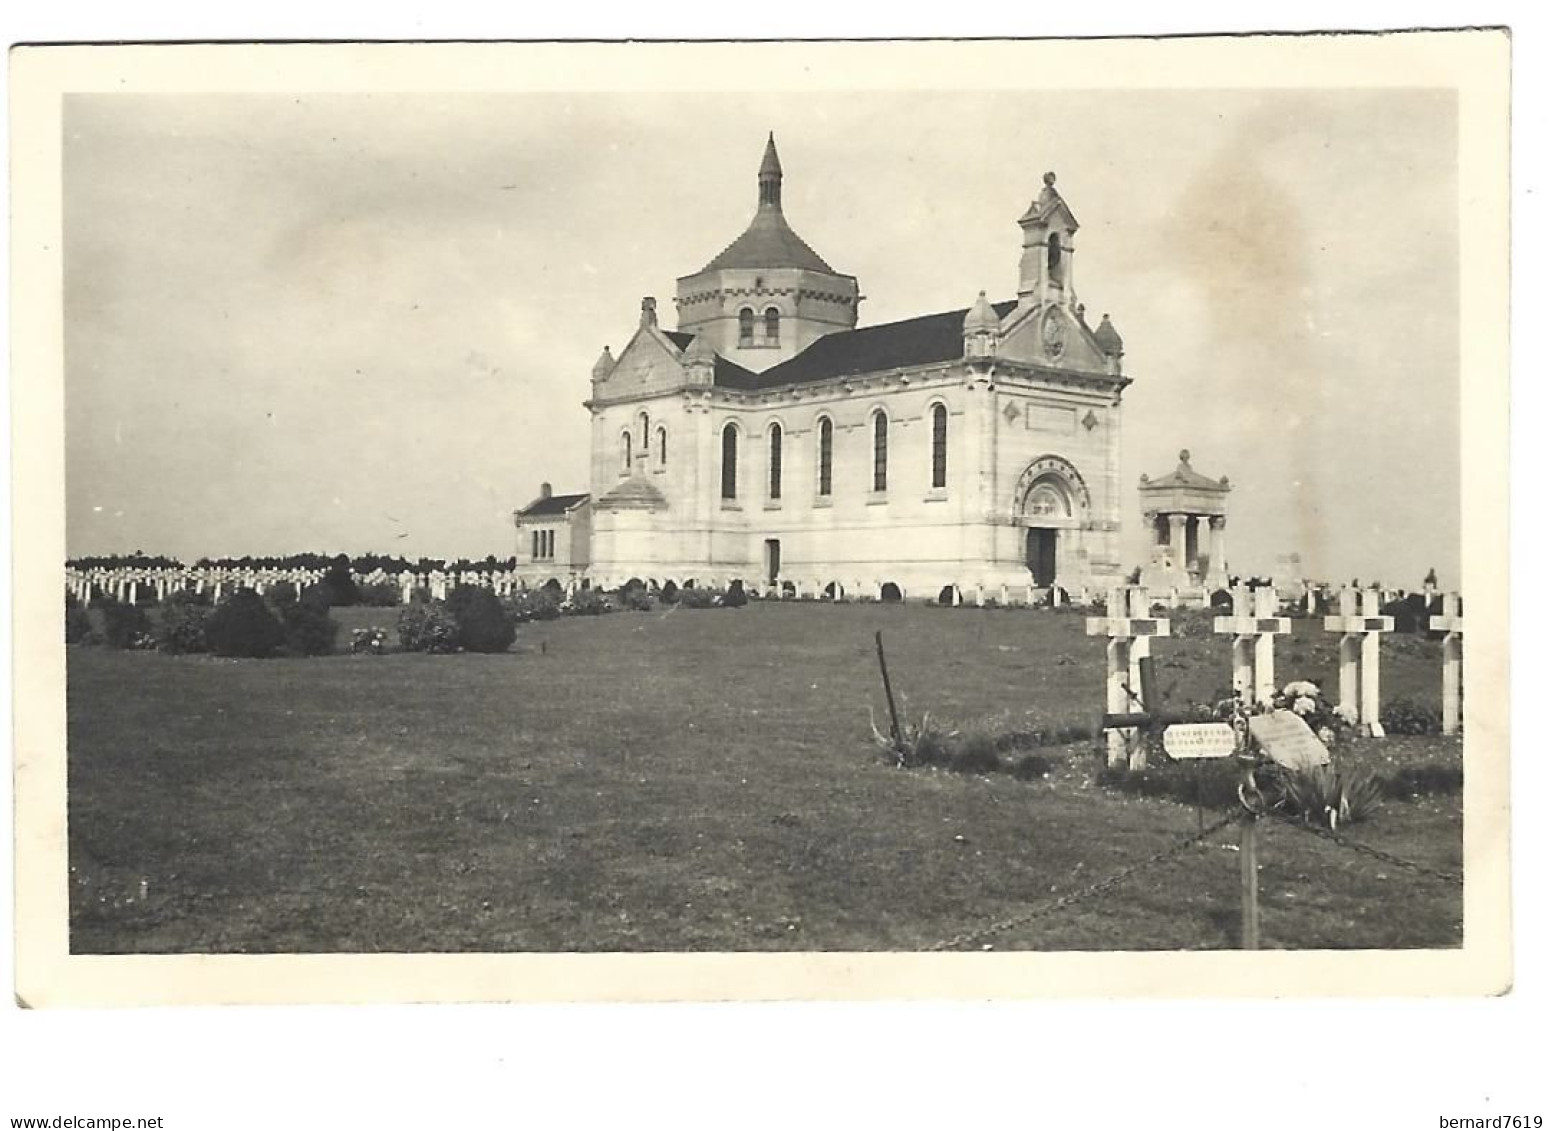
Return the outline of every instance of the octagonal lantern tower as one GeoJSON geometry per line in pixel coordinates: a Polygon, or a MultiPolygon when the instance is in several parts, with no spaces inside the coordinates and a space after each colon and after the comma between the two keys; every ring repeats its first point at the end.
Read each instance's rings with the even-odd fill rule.
{"type": "Polygon", "coordinates": [[[1179,466],[1170,473],[1155,480],[1143,474],[1139,487],[1143,517],[1151,534],[1149,559],[1142,570],[1141,581],[1153,594],[1165,595],[1171,590],[1226,587],[1228,580],[1225,545],[1227,497],[1231,489],[1227,476],[1214,480],[1192,469],[1189,450],[1181,450],[1179,466]]]}

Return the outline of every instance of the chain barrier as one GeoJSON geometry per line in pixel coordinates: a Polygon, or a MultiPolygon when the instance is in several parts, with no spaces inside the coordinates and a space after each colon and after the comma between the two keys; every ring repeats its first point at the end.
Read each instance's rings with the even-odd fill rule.
{"type": "Polygon", "coordinates": [[[1310,825],[1289,816],[1276,814],[1282,823],[1321,839],[1390,865],[1453,884],[1463,883],[1462,873],[1438,869],[1399,857],[1387,851],[1346,839],[1335,832],[1320,826],[1310,825]]]}
{"type": "Polygon", "coordinates": [[[927,948],[931,952],[953,950],[1026,924],[1046,914],[1074,904],[1103,892],[1142,870],[1165,861],[1186,851],[1239,820],[1240,814],[1235,812],[1208,826],[1199,832],[1129,865],[1094,883],[1037,904],[1034,908],[1002,920],[949,937],[927,948]]]}

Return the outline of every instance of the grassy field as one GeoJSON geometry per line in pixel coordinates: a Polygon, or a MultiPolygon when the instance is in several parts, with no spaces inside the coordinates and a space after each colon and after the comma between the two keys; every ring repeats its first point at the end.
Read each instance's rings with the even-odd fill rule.
{"type": "MultiPolygon", "coordinates": [[[[338,657],[244,661],[71,647],[69,661],[71,940],[75,953],[918,949],[1100,878],[1197,830],[1192,807],[1117,793],[1093,782],[1102,760],[1093,741],[1048,749],[1053,772],[1036,781],[893,768],[869,741],[868,707],[884,717],[871,633],[882,628],[898,693],[919,713],[1011,731],[1095,723],[1102,703],[1104,641],[1084,637],[1081,615],[908,606],[756,604],[740,610],[630,612],[525,625],[509,655],[338,657]]],[[[1460,886],[1400,871],[1300,832],[1263,822],[1263,943],[1275,947],[1438,947],[1460,945],[1460,886]]],[[[999,949],[1196,949],[1237,945],[1238,865],[1233,829],[1100,895],[988,940],[999,949]]],[[[1459,793],[1390,801],[1352,837],[1438,869],[1460,870],[1459,793]]],[[[1161,685],[1177,702],[1208,697],[1229,683],[1227,642],[1201,637],[1156,643],[1161,685]]],[[[1421,640],[1385,642],[1385,691],[1438,702],[1438,646],[1421,640]]],[[[1279,649],[1279,679],[1312,678],[1335,687],[1335,643],[1311,623],[1279,649]]],[[[1395,738],[1358,744],[1353,757],[1373,764],[1460,759],[1455,740],[1395,738]]],[[[394,609],[337,611],[344,627],[394,624],[394,609]]]]}

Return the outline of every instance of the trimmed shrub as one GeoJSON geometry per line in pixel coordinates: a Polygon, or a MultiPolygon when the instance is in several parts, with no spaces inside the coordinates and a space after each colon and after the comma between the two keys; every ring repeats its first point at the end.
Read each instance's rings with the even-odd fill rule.
{"type": "Polygon", "coordinates": [[[150,626],[148,618],[143,607],[111,600],[102,605],[104,623],[103,638],[108,647],[118,649],[144,648],[151,645],[150,626]]]}
{"type": "Polygon", "coordinates": [[[208,650],[215,655],[225,657],[264,658],[275,655],[286,643],[286,628],[253,589],[239,588],[222,601],[207,617],[204,627],[208,650]]]}
{"type": "Polygon", "coordinates": [[[288,653],[299,656],[332,655],[340,625],[330,617],[327,607],[304,600],[285,608],[282,617],[285,633],[285,648],[288,653]]]}
{"type": "Polygon", "coordinates": [[[678,602],[684,609],[709,609],[720,604],[720,594],[709,588],[687,586],[678,592],[678,602]]]}
{"type": "Polygon", "coordinates": [[[616,602],[618,607],[626,610],[639,612],[650,611],[655,607],[656,603],[651,592],[643,588],[634,588],[620,591],[616,602]]]}
{"type": "Polygon", "coordinates": [[[668,606],[675,604],[678,600],[679,588],[673,580],[669,580],[664,583],[658,595],[658,599],[663,605],[668,606]]]}
{"type": "Polygon", "coordinates": [[[460,627],[442,601],[412,603],[401,610],[397,624],[397,632],[402,648],[407,651],[443,654],[459,651],[460,627]]]}
{"type": "Polygon", "coordinates": [[[392,607],[400,604],[400,588],[392,583],[384,581],[357,586],[361,604],[373,607],[392,607]]]}
{"type": "Polygon", "coordinates": [[[1387,735],[1425,735],[1438,733],[1442,726],[1441,712],[1407,697],[1398,697],[1383,705],[1380,716],[1380,722],[1387,735]]]}
{"type": "Polygon", "coordinates": [[[360,594],[351,572],[351,563],[346,555],[340,554],[332,560],[320,584],[328,591],[330,607],[346,607],[360,604],[360,594]]]}
{"type": "Polygon", "coordinates": [[[748,596],[741,581],[736,580],[730,583],[722,602],[725,607],[736,608],[745,606],[748,601],[748,596]]]}
{"type": "Polygon", "coordinates": [[[77,603],[68,603],[65,612],[65,643],[70,644],[92,643],[95,635],[95,631],[90,617],[87,611],[77,603]]]}
{"type": "Polygon", "coordinates": [[[450,592],[446,607],[457,627],[457,642],[465,651],[480,653],[501,653],[508,649],[516,637],[515,625],[500,601],[492,591],[477,586],[459,585],[450,592]]]}
{"type": "Polygon", "coordinates": [[[546,588],[521,592],[505,599],[503,603],[509,614],[516,623],[523,623],[532,620],[552,620],[561,616],[561,601],[554,592],[546,588]]]}
{"type": "MultiPolygon", "coordinates": [[[[562,613],[573,616],[599,616],[614,610],[607,596],[600,589],[583,589],[577,591],[570,599],[561,606],[562,613]]],[[[623,591],[629,594],[644,594],[644,590],[635,589],[623,591]]]]}
{"type": "Polygon", "coordinates": [[[169,596],[162,613],[155,635],[158,650],[172,655],[207,652],[206,623],[211,613],[210,608],[197,602],[191,594],[180,593],[169,596]]]}

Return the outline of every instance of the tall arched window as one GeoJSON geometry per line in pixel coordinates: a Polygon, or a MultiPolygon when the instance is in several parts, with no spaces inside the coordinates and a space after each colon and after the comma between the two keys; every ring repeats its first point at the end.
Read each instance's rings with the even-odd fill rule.
{"type": "Polygon", "coordinates": [[[946,488],[946,469],[948,412],[944,404],[936,404],[932,409],[931,486],[935,489],[946,488]]]}
{"type": "Polygon", "coordinates": [[[882,492],[887,489],[888,438],[888,418],[882,409],[873,414],[873,491],[882,492]]]}
{"type": "Polygon", "coordinates": [[[752,346],[754,341],[754,313],[752,309],[747,307],[739,310],[739,346],[752,346]]]}
{"type": "Polygon", "coordinates": [[[643,453],[647,453],[650,449],[649,444],[649,418],[647,412],[642,412],[638,414],[638,422],[640,427],[641,439],[641,449],[643,453]]]}
{"type": "Polygon", "coordinates": [[[1047,242],[1048,250],[1048,275],[1051,282],[1061,285],[1062,279],[1062,251],[1059,233],[1052,232],[1047,242]]]}
{"type": "Polygon", "coordinates": [[[737,458],[738,438],[736,425],[729,423],[724,427],[722,435],[721,488],[721,497],[728,500],[737,499],[737,458]]]}
{"type": "Polygon", "coordinates": [[[770,426],[769,435],[769,499],[780,500],[782,495],[782,429],[779,423],[774,423],[770,426]]]}
{"type": "Polygon", "coordinates": [[[819,426],[818,457],[818,495],[822,497],[830,497],[832,490],[833,423],[827,416],[821,420],[819,426]]]}
{"type": "Polygon", "coordinates": [[[764,326],[766,345],[777,345],[779,340],[780,314],[778,308],[770,307],[764,311],[764,326]]]}
{"type": "Polygon", "coordinates": [[[667,452],[667,435],[665,427],[659,426],[657,430],[658,450],[658,460],[659,466],[666,466],[667,452]]]}
{"type": "Polygon", "coordinates": [[[631,469],[632,461],[632,442],[630,433],[628,431],[621,434],[621,459],[622,463],[621,470],[627,472],[631,469]]]}

